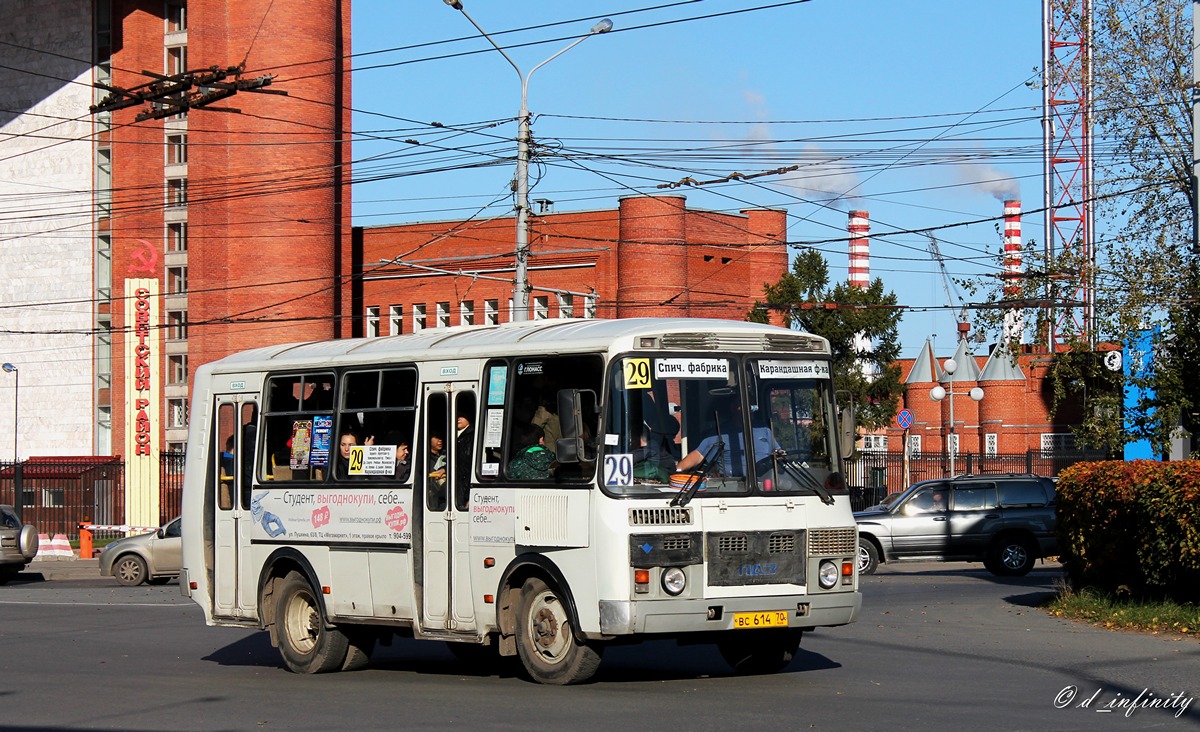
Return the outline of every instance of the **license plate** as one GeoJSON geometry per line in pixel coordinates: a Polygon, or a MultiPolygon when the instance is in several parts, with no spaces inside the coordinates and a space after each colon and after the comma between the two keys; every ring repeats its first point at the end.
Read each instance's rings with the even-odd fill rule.
{"type": "Polygon", "coordinates": [[[788,627],[789,611],[767,611],[765,612],[746,612],[733,614],[733,629],[739,629],[778,627],[788,627]]]}

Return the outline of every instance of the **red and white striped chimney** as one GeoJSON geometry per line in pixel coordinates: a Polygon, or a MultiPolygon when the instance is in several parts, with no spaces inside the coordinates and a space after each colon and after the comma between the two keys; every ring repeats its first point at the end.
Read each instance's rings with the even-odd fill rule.
{"type": "Polygon", "coordinates": [[[849,242],[849,283],[864,289],[868,288],[870,283],[869,262],[869,212],[864,210],[850,210],[849,215],[848,230],[850,235],[849,242]]]}
{"type": "MultiPolygon", "coordinates": [[[[1020,200],[1004,200],[1004,207],[1004,298],[1010,300],[1020,298],[1020,278],[1023,270],[1022,259],[1021,210],[1020,200]]],[[[1013,343],[1021,343],[1023,339],[1024,321],[1023,309],[1013,308],[1005,314],[1004,339],[1013,343]]]]}

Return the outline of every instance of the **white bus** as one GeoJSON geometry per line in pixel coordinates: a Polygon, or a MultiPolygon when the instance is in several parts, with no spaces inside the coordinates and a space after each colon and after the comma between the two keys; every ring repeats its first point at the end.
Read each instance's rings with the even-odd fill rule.
{"type": "Polygon", "coordinates": [[[395,635],[447,642],[460,658],[518,655],[532,680],[551,684],[579,683],[594,674],[607,645],[659,638],[715,644],[735,670],[774,673],[792,660],[805,629],[851,623],[862,607],[855,567],[857,532],[839,463],[853,443],[852,414],[836,415],[828,343],[822,337],[746,322],[694,319],[558,320],[434,329],[408,335],[272,346],[236,354],[196,370],[184,486],[182,592],[201,606],[208,624],[266,629],[288,668],[301,674],[355,669],[395,635]]]}

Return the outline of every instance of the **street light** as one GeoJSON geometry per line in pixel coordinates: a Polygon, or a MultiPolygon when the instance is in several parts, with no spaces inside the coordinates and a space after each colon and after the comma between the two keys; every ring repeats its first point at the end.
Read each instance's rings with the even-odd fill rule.
{"type": "Polygon", "coordinates": [[[450,7],[461,12],[486,40],[505,58],[518,74],[521,80],[521,107],[519,113],[518,149],[516,177],[517,212],[516,257],[513,303],[514,307],[513,319],[517,321],[528,320],[529,315],[527,269],[529,230],[528,216],[529,212],[529,165],[531,141],[530,114],[527,103],[527,95],[529,79],[535,71],[593,35],[605,33],[613,28],[612,20],[606,18],[595,24],[586,35],[576,40],[532,68],[528,73],[524,73],[506,52],[479,25],[465,10],[460,0],[442,0],[450,7]]]}
{"type": "Polygon", "coordinates": [[[950,397],[949,406],[949,438],[947,445],[950,456],[950,477],[954,477],[956,473],[956,466],[955,461],[957,449],[954,439],[955,435],[954,396],[969,396],[973,401],[980,402],[984,396],[984,391],[979,387],[974,387],[968,392],[953,392],[953,375],[957,368],[957,363],[952,357],[944,362],[943,369],[948,376],[949,390],[940,385],[933,387],[930,391],[930,396],[932,400],[939,402],[946,397],[950,397]]]}
{"type": "Polygon", "coordinates": [[[2,365],[3,371],[14,374],[14,416],[13,439],[13,455],[14,467],[18,460],[18,421],[19,413],[18,409],[19,391],[19,372],[18,367],[11,363],[6,363],[2,365]]]}

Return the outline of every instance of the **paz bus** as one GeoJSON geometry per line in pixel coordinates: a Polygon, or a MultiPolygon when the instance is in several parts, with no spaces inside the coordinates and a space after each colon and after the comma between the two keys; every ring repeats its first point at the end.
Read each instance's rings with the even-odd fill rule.
{"type": "Polygon", "coordinates": [[[857,533],[840,465],[853,445],[853,414],[836,411],[828,342],[821,337],[766,325],[719,319],[553,320],[431,329],[405,335],[267,346],[202,365],[195,373],[183,495],[183,593],[201,606],[207,624],[265,629],[287,668],[300,674],[350,670],[366,665],[374,648],[399,636],[444,642],[462,659],[516,655],[533,681],[550,684],[580,683],[595,674],[606,646],[652,639],[715,644],[723,658],[740,673],[771,673],[791,662],[805,629],[851,623],[862,607],[855,564],[857,533]]]}

